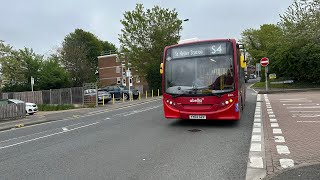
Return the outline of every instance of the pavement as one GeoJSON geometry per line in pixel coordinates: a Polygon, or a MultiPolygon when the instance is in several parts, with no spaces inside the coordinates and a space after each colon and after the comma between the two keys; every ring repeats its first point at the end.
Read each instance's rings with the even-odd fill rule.
{"type": "Polygon", "coordinates": [[[320,91],[310,90],[312,91],[305,90],[303,91],[295,91],[283,93],[267,94],[260,94],[263,98],[262,103],[262,115],[264,132],[265,154],[265,161],[266,175],[265,179],[320,179],[320,135],[319,131],[320,127],[320,91]]]}
{"type": "Polygon", "coordinates": [[[254,110],[256,102],[256,93],[248,89],[245,110],[239,122],[212,121],[187,121],[164,118],[161,98],[112,109],[103,108],[81,114],[77,111],[73,112],[67,112],[63,115],[59,113],[45,116],[45,118],[58,120],[8,130],[0,132],[0,179],[140,179],[228,179],[245,179],[253,125],[254,110]],[[77,118],[69,119],[72,114],[77,113],[77,118]]]}

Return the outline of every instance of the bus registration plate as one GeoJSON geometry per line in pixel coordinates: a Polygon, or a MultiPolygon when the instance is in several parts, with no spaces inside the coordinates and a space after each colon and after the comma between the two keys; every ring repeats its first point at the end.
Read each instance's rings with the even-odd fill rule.
{"type": "Polygon", "coordinates": [[[206,119],[206,115],[189,115],[189,119],[206,119]]]}

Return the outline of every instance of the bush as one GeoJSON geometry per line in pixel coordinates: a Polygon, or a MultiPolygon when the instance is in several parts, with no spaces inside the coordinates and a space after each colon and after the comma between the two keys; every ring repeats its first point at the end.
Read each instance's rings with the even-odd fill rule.
{"type": "Polygon", "coordinates": [[[38,104],[38,110],[41,111],[58,111],[62,110],[75,109],[75,106],[71,104],[55,105],[44,104],[40,104],[39,106],[38,104]]]}

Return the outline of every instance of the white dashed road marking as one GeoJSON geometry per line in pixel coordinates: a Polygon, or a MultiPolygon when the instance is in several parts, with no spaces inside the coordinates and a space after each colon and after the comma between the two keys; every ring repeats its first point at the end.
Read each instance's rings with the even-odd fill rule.
{"type": "Polygon", "coordinates": [[[295,166],[294,165],[294,161],[291,159],[280,159],[280,163],[282,168],[287,168],[295,166]]]}
{"type": "Polygon", "coordinates": [[[249,163],[250,167],[255,168],[263,168],[263,161],[262,157],[250,157],[250,165],[249,163]]]}

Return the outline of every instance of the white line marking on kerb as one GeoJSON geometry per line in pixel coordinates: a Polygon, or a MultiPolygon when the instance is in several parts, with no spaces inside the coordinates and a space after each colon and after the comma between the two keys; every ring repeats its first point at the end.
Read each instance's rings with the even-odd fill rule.
{"type": "Polygon", "coordinates": [[[278,154],[283,154],[287,155],[291,153],[290,152],[287,146],[283,145],[278,145],[276,146],[278,154]]]}
{"type": "Polygon", "coordinates": [[[279,160],[282,168],[287,168],[294,167],[294,161],[291,159],[281,159],[279,160]]]}
{"type": "Polygon", "coordinates": [[[256,119],[255,117],[254,122],[261,122],[261,119],[257,118],[256,119]]]}
{"type": "Polygon", "coordinates": [[[56,135],[61,134],[72,131],[78,129],[94,125],[99,123],[100,122],[96,122],[94,123],[93,123],[85,125],[71,129],[67,131],[63,131],[47,135],[32,139],[28,140],[13,144],[1,147],[0,146],[0,150],[3,149],[10,147],[16,146],[22,144],[34,141],[48,137],[50,137],[56,135]]]}
{"type": "Polygon", "coordinates": [[[261,127],[261,123],[254,123],[254,127],[261,127]]]}
{"type": "Polygon", "coordinates": [[[252,135],[252,140],[251,138],[252,141],[261,142],[261,135],[252,135]]]}
{"type": "Polygon", "coordinates": [[[263,168],[263,161],[262,157],[250,157],[250,161],[249,166],[253,168],[263,168]]]}
{"type": "Polygon", "coordinates": [[[253,128],[253,133],[261,133],[261,128],[253,128]]]}
{"type": "Polygon", "coordinates": [[[68,128],[64,127],[61,129],[64,131],[68,131],[68,128]]]}
{"type": "Polygon", "coordinates": [[[259,143],[252,143],[251,146],[250,151],[255,152],[260,152],[261,150],[261,144],[259,143]]]}

